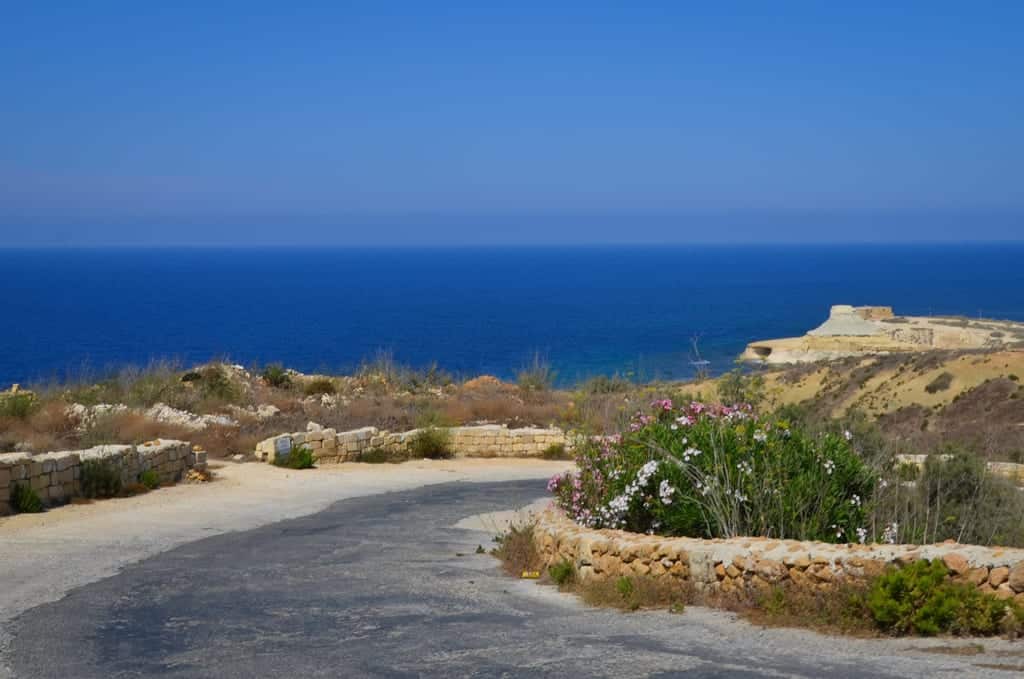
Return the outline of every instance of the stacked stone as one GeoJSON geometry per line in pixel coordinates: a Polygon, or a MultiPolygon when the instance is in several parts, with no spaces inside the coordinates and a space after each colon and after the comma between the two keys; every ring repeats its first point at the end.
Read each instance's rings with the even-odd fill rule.
{"type": "Polygon", "coordinates": [[[173,482],[179,480],[188,468],[204,469],[206,465],[206,452],[194,450],[188,442],[169,440],[158,440],[137,447],[128,445],[106,445],[78,451],[63,451],[34,455],[23,453],[0,454],[0,515],[11,513],[10,497],[12,485],[28,484],[45,504],[58,504],[79,495],[82,463],[92,460],[99,460],[118,468],[123,484],[135,483],[140,473],[147,469],[156,469],[162,482],[173,482]]]}
{"type": "Polygon", "coordinates": [[[119,470],[122,484],[127,485],[137,481],[138,475],[141,471],[137,452],[134,446],[128,445],[103,445],[79,452],[82,463],[89,461],[99,461],[112,466],[119,470]]]}
{"type": "MultiPolygon", "coordinates": [[[[167,440],[157,440],[144,443],[137,448],[137,458],[138,471],[130,478],[137,478],[143,471],[150,470],[156,471],[161,483],[173,483],[181,480],[187,469],[196,465],[198,459],[202,458],[202,467],[205,467],[206,453],[201,451],[195,452],[189,444],[181,441],[167,440]]],[[[130,459],[129,455],[124,459],[130,459]]]]}
{"type": "Polygon", "coordinates": [[[11,513],[10,498],[11,488],[16,484],[25,484],[32,488],[44,503],[59,502],[75,494],[77,486],[79,458],[77,453],[68,451],[51,453],[35,456],[23,453],[13,453],[0,455],[0,514],[11,513]]]}
{"type": "MultiPolygon", "coordinates": [[[[377,449],[399,454],[405,452],[410,442],[423,430],[418,429],[402,432],[390,432],[371,427],[338,433],[331,429],[281,434],[262,441],[256,446],[255,456],[262,461],[273,462],[278,453],[285,454],[295,447],[306,446],[312,450],[320,462],[329,463],[356,461],[365,453],[377,449]]],[[[502,425],[480,425],[448,428],[453,450],[458,457],[521,457],[540,456],[549,447],[556,444],[571,447],[571,441],[561,429],[524,428],[510,429],[502,425]]]]}
{"type": "Polygon", "coordinates": [[[452,429],[453,446],[457,455],[495,457],[520,457],[539,456],[551,445],[568,445],[567,437],[561,429],[524,428],[510,429],[502,425],[482,425],[478,426],[457,427],[452,429]]]}
{"type": "MultiPolygon", "coordinates": [[[[1024,485],[1024,464],[1011,463],[1005,462],[987,462],[987,469],[993,474],[1013,480],[1024,485]]],[[[896,456],[898,462],[902,464],[912,465],[922,469],[928,457],[927,455],[900,454],[896,456]]],[[[950,459],[952,455],[941,455],[942,459],[950,459]]]]}
{"type": "Polygon", "coordinates": [[[666,538],[629,533],[624,531],[587,529],[576,524],[559,512],[549,511],[540,516],[534,531],[536,545],[546,566],[568,560],[573,563],[581,579],[629,576],[673,577],[688,581],[698,591],[737,595],[752,591],[763,591],[777,585],[786,584],[810,591],[827,591],[841,581],[861,581],[880,574],[890,564],[904,565],[920,559],[941,560],[946,566],[953,581],[973,585],[983,592],[1024,604],[1024,549],[992,548],[951,543],[922,546],[908,545],[848,545],[755,538],[716,539],[666,538]]]}

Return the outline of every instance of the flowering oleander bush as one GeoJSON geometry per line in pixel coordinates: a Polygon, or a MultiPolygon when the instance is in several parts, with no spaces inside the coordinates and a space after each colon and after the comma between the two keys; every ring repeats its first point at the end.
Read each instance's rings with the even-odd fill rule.
{"type": "Polygon", "coordinates": [[[875,476],[851,447],[850,437],[842,433],[810,436],[784,422],[756,416],[749,406],[725,407],[694,402],[678,407],[667,399],[654,402],[650,413],[638,413],[621,435],[593,438],[576,448],[577,471],[555,477],[548,483],[559,504],[580,524],[678,536],[707,537],[759,536],[838,542],[866,540],[866,505],[875,486],[875,476]]]}

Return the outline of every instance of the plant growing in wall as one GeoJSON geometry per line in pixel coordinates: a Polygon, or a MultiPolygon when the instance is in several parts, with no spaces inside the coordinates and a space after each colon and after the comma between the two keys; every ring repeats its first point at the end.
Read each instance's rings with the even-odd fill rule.
{"type": "Polygon", "coordinates": [[[276,455],[273,462],[275,466],[291,469],[306,469],[313,468],[315,464],[315,458],[312,450],[304,446],[294,447],[287,455],[276,455]]]}
{"type": "Polygon", "coordinates": [[[450,433],[445,429],[434,427],[428,427],[417,432],[409,442],[409,456],[415,458],[440,459],[448,459],[454,456],[450,433]]]}
{"type": "Polygon", "coordinates": [[[80,485],[83,496],[87,498],[107,498],[117,496],[121,491],[122,487],[120,471],[115,465],[105,460],[87,460],[81,465],[80,480],[80,485]]]}
{"type": "Polygon", "coordinates": [[[13,511],[17,513],[38,513],[44,510],[42,501],[37,493],[27,484],[14,484],[11,488],[10,499],[13,511]]]}

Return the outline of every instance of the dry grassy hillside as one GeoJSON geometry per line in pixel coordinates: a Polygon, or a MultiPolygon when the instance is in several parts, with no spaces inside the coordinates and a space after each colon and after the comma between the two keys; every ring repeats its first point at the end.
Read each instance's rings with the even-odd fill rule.
{"type": "Polygon", "coordinates": [[[1024,462],[1024,351],[993,351],[964,353],[936,352],[855,358],[835,362],[793,366],[764,374],[765,405],[769,408],[798,404],[820,418],[841,418],[855,412],[863,413],[876,421],[886,435],[910,448],[924,449],[945,443],[965,443],[993,458],[1024,462]]]}

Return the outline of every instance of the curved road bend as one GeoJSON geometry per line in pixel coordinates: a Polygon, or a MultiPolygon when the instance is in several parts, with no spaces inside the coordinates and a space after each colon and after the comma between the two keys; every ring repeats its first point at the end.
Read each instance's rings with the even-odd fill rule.
{"type": "Polygon", "coordinates": [[[470,515],[524,505],[545,494],[542,480],[492,484],[456,483],[341,501],[318,514],[187,544],[124,569],[120,574],[71,592],[62,600],[30,610],[15,621],[8,662],[18,678],[205,677],[224,679],[263,677],[617,677],[685,675],[695,677],[919,677],[1015,676],[1008,672],[982,667],[979,658],[909,651],[913,642],[834,639],[800,631],[757,629],[720,612],[691,608],[680,616],[657,611],[632,614],[585,608],[569,595],[501,575],[492,556],[472,554],[478,543],[487,546],[490,535],[451,528],[459,520],[470,515]]]}

